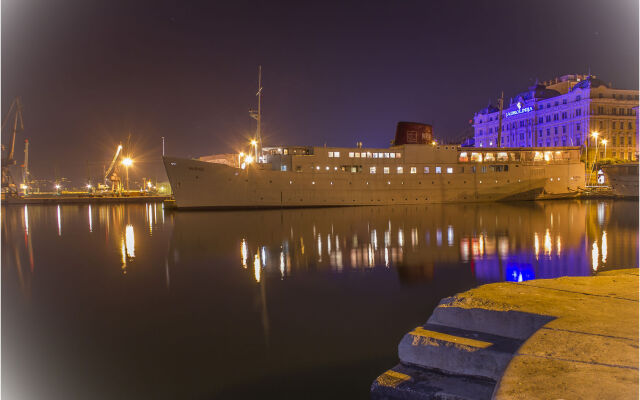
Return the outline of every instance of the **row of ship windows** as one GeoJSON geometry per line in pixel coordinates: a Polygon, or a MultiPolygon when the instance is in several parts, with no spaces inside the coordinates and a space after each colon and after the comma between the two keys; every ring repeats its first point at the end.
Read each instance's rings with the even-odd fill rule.
{"type": "MultiPolygon", "coordinates": [[[[485,173],[488,171],[493,172],[506,172],[509,170],[508,165],[490,165],[488,166],[481,166],[480,172],[485,173]]],[[[363,168],[362,166],[343,166],[339,169],[342,171],[347,171],[354,173],[362,172],[363,168]]],[[[405,170],[405,166],[397,166],[395,170],[397,174],[404,174],[405,170]]],[[[378,167],[374,166],[369,166],[369,174],[376,174],[378,171],[378,167]]],[[[435,174],[443,174],[443,167],[439,166],[435,166],[434,170],[435,174]]],[[[418,174],[418,167],[412,166],[414,167],[409,167],[409,174],[418,174]]],[[[391,167],[382,167],[382,174],[391,174],[391,167]]],[[[425,166],[422,171],[425,175],[431,173],[431,166],[425,166]]],[[[448,174],[454,173],[454,167],[446,167],[444,171],[448,174]]],[[[472,173],[476,173],[476,166],[472,166],[467,170],[472,173]]],[[[459,167],[459,173],[465,173],[465,167],[459,167]]],[[[282,171],[287,171],[287,167],[283,165],[281,168],[282,171]]],[[[326,166],[326,170],[330,170],[330,166],[326,166]]],[[[315,169],[320,170],[319,165],[315,169]]],[[[339,168],[334,167],[334,171],[339,168]]]]}
{"type": "MultiPolygon", "coordinates": [[[[391,158],[393,159],[402,157],[402,154],[398,152],[348,152],[348,157],[351,158],[391,158]]],[[[328,158],[340,158],[340,152],[328,152],[328,158]]]]}

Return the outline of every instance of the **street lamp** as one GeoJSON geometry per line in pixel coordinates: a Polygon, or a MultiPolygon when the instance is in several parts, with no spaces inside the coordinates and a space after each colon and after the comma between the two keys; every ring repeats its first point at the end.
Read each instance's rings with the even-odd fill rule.
{"type": "Polygon", "coordinates": [[[126,166],[125,167],[126,173],[126,189],[129,190],[129,176],[128,172],[129,168],[133,163],[133,160],[129,157],[125,157],[122,161],[122,165],[126,166]]]}
{"type": "Polygon", "coordinates": [[[606,139],[602,139],[601,143],[605,146],[604,149],[604,158],[606,159],[607,154],[606,153],[606,146],[608,142],[608,140],[606,139]]]}
{"type": "Polygon", "coordinates": [[[254,145],[255,151],[255,159],[258,160],[257,143],[257,141],[255,140],[251,140],[251,142],[250,142],[253,147],[254,145]]]}

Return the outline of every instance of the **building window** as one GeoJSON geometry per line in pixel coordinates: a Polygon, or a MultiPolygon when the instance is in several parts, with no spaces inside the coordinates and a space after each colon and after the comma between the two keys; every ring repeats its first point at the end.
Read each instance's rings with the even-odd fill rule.
{"type": "Polygon", "coordinates": [[[376,168],[375,166],[371,166],[370,169],[370,174],[376,174],[376,168]]]}
{"type": "Polygon", "coordinates": [[[374,158],[378,158],[378,153],[373,153],[372,156],[374,158]]]}
{"type": "Polygon", "coordinates": [[[581,129],[581,127],[580,123],[577,123],[576,126],[576,130],[579,132],[581,129]]]}
{"type": "Polygon", "coordinates": [[[547,128],[546,131],[546,135],[549,136],[550,136],[550,128],[547,128]]]}
{"type": "Polygon", "coordinates": [[[557,135],[558,133],[558,127],[554,127],[554,135],[557,135]]]}
{"type": "Polygon", "coordinates": [[[396,158],[401,158],[402,154],[398,152],[397,154],[396,152],[396,158]]]}
{"type": "Polygon", "coordinates": [[[566,125],[563,125],[562,128],[562,133],[566,133],[566,125]]]}
{"type": "Polygon", "coordinates": [[[577,116],[581,116],[581,109],[576,109],[575,111],[575,115],[577,116]]]}
{"type": "Polygon", "coordinates": [[[333,158],[334,154],[334,152],[328,152],[328,156],[329,158],[333,158]]]}
{"type": "Polygon", "coordinates": [[[390,158],[395,158],[395,153],[390,153],[390,158]]]}
{"type": "Polygon", "coordinates": [[[390,157],[389,153],[384,153],[384,158],[389,158],[390,157]]]}
{"type": "Polygon", "coordinates": [[[398,174],[402,174],[403,172],[403,168],[402,166],[398,166],[397,168],[397,172],[398,174]]]}
{"type": "Polygon", "coordinates": [[[539,131],[539,137],[542,137],[543,136],[543,132],[541,128],[539,131]]]}
{"type": "MultiPolygon", "coordinates": [[[[614,122],[616,121],[612,122],[612,129],[616,129],[616,122],[614,122]]],[[[623,127],[620,128],[623,129],[623,127]]]]}
{"type": "Polygon", "coordinates": [[[459,162],[468,162],[469,160],[467,152],[461,152],[459,155],[459,162]]]}
{"type": "Polygon", "coordinates": [[[632,124],[632,122],[628,122],[628,128],[629,130],[633,129],[632,124]]]}
{"type": "Polygon", "coordinates": [[[389,174],[390,170],[390,168],[388,167],[384,167],[383,172],[385,174],[389,174]]]}
{"type": "Polygon", "coordinates": [[[349,152],[348,154],[350,158],[353,158],[354,156],[354,152],[349,152]]]}
{"type": "Polygon", "coordinates": [[[417,172],[417,168],[415,167],[411,167],[410,169],[410,173],[412,174],[416,174],[417,172]]]}
{"type": "Polygon", "coordinates": [[[360,153],[358,152],[355,153],[355,158],[360,158],[360,153]]]}
{"type": "Polygon", "coordinates": [[[427,166],[424,167],[424,172],[425,174],[429,174],[430,172],[430,168],[427,166]]]}
{"type": "Polygon", "coordinates": [[[334,152],[334,158],[339,158],[340,156],[340,152],[334,152]]]}
{"type": "Polygon", "coordinates": [[[441,174],[441,168],[440,166],[436,166],[435,169],[435,173],[437,174],[441,174]]]}
{"type": "Polygon", "coordinates": [[[577,96],[576,97],[576,101],[580,101],[581,100],[581,96],[579,95],[577,96]]]}
{"type": "Polygon", "coordinates": [[[448,174],[452,174],[453,172],[453,168],[451,167],[447,167],[446,171],[448,174]]]}
{"type": "Polygon", "coordinates": [[[567,104],[567,100],[565,99],[563,99],[563,104],[567,104]]]}
{"type": "Polygon", "coordinates": [[[539,117],[538,123],[542,124],[544,121],[543,117],[539,117]]]}

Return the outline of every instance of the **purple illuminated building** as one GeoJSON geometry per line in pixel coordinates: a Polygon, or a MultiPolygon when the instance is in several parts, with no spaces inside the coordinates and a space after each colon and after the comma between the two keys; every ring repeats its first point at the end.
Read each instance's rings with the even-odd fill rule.
{"type": "MultiPolygon", "coordinates": [[[[563,76],[547,82],[537,83],[525,91],[504,102],[500,143],[500,147],[545,147],[568,146],[596,146],[590,133],[599,132],[599,140],[606,139],[609,145],[598,149],[603,159],[638,160],[638,131],[636,127],[636,109],[639,96],[637,90],[614,89],[611,84],[598,79],[594,76],[573,74],[563,76]]],[[[498,131],[499,111],[496,106],[489,104],[486,108],[476,113],[473,120],[475,147],[498,147],[498,131]]]]}

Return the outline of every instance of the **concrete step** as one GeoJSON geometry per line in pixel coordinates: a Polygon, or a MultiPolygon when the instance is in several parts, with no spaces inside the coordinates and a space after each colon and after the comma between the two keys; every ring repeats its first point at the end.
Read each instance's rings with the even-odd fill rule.
{"type": "Polygon", "coordinates": [[[422,368],[433,369],[450,374],[480,377],[498,381],[514,354],[524,341],[524,340],[436,324],[428,323],[421,327],[418,327],[404,336],[399,345],[398,350],[400,361],[405,364],[415,365],[422,368]]]}
{"type": "Polygon", "coordinates": [[[449,326],[474,331],[482,332],[519,339],[527,339],[540,328],[555,318],[549,316],[511,310],[507,311],[502,311],[490,310],[479,308],[465,308],[450,306],[458,299],[454,296],[442,300],[439,305],[432,314],[427,323],[449,326]]]}
{"type": "Polygon", "coordinates": [[[479,400],[490,399],[495,387],[495,382],[472,377],[448,375],[437,371],[427,370],[412,366],[399,364],[378,377],[371,386],[371,399],[378,400],[445,400],[479,400]]]}

